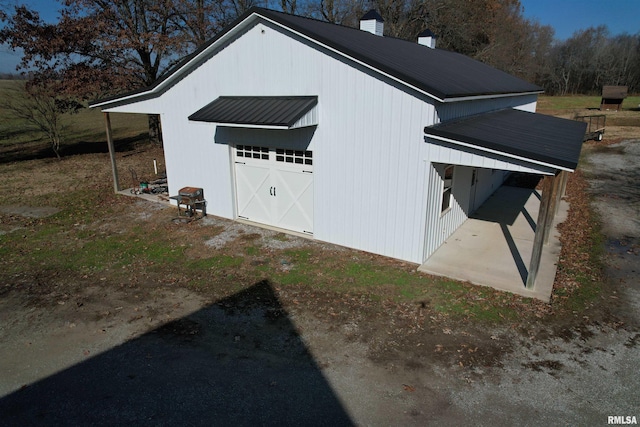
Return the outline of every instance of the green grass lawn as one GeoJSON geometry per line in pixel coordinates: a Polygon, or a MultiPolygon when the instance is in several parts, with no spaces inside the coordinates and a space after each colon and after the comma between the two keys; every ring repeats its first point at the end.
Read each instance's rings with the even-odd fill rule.
{"type": "MultiPolygon", "coordinates": [[[[561,113],[568,110],[591,109],[599,109],[601,98],[600,96],[585,96],[581,95],[571,96],[551,96],[541,95],[538,100],[538,110],[561,113]]],[[[639,110],[640,96],[630,96],[624,100],[622,105],[623,111],[634,110],[639,110]]]]}

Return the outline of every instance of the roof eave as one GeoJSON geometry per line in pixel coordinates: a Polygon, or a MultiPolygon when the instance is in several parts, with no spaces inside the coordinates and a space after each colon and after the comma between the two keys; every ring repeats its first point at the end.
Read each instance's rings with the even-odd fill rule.
{"type": "Polygon", "coordinates": [[[282,130],[288,130],[292,129],[292,125],[286,124],[261,124],[238,122],[227,122],[209,121],[195,120],[195,122],[214,124],[219,126],[235,128],[254,129],[282,130]]]}
{"type": "Polygon", "coordinates": [[[425,135],[430,138],[432,138],[449,143],[466,147],[522,161],[535,165],[539,165],[549,168],[571,172],[574,172],[577,167],[577,164],[569,164],[568,162],[561,164],[548,162],[514,154],[503,151],[482,146],[482,145],[470,138],[461,139],[449,133],[430,128],[425,128],[425,135]]]}
{"type": "Polygon", "coordinates": [[[538,95],[544,93],[544,91],[541,87],[540,90],[524,92],[515,92],[493,93],[487,93],[471,95],[451,96],[444,98],[441,102],[447,103],[460,102],[473,100],[502,98],[507,97],[521,96],[534,95],[538,95]]]}

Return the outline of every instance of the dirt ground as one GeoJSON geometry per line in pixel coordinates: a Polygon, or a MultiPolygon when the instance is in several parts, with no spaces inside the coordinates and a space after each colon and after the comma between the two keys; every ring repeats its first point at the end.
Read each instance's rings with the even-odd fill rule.
{"type": "MultiPolygon", "coordinates": [[[[0,289],[0,424],[7,425],[231,425],[454,425],[458,424],[491,425],[606,425],[608,415],[640,416],[640,379],[637,367],[640,357],[640,284],[638,278],[640,239],[638,175],[640,160],[640,139],[626,139],[612,144],[588,144],[589,160],[584,166],[595,205],[602,218],[606,240],[606,284],[596,304],[584,311],[520,322],[506,321],[490,325],[438,315],[427,302],[403,303],[376,300],[362,294],[340,299],[334,294],[299,286],[281,287],[262,278],[224,295],[195,291],[171,280],[141,279],[135,283],[112,283],[99,272],[68,282],[67,278],[57,279],[54,272],[43,273],[32,282],[17,276],[0,289]]],[[[293,238],[282,239],[276,233],[208,216],[187,231],[202,234],[211,229],[222,230],[206,243],[213,250],[259,240],[266,253],[254,257],[252,263],[279,263],[281,269],[289,269],[287,260],[273,259],[284,248],[312,245],[319,251],[343,251],[346,257],[356,256],[352,251],[293,238]]],[[[100,229],[116,233],[118,221],[143,224],[166,221],[168,207],[137,200],[124,216],[100,225],[100,229]]],[[[0,234],[21,232],[20,215],[34,221],[53,212],[26,206],[2,206],[4,218],[0,234]]],[[[82,185],[82,177],[70,177],[69,185],[82,185]]]]}

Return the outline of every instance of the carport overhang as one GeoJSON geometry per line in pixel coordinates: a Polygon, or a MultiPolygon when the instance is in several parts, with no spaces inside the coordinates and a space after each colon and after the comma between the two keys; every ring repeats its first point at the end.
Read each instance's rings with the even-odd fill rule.
{"type": "Polygon", "coordinates": [[[543,182],[542,197],[538,213],[532,253],[525,285],[527,289],[533,289],[535,284],[544,246],[549,242],[550,233],[560,200],[566,188],[568,172],[573,172],[577,167],[586,127],[585,123],[513,109],[507,109],[477,115],[425,127],[425,142],[462,151],[470,155],[456,164],[475,167],[482,163],[481,159],[491,158],[505,165],[505,170],[517,170],[546,175],[543,182]]]}

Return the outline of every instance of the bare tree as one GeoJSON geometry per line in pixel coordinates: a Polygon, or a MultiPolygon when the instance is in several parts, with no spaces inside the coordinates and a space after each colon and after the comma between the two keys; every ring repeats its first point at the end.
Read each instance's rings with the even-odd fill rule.
{"type": "Polygon", "coordinates": [[[15,117],[23,120],[35,130],[39,131],[47,138],[54,153],[60,160],[60,145],[67,127],[63,123],[62,119],[65,114],[77,112],[83,105],[72,100],[56,96],[54,88],[21,82],[12,89],[8,89],[0,106],[8,111],[15,117]]]}
{"type": "Polygon", "coordinates": [[[283,12],[294,14],[297,12],[297,0],[280,0],[280,6],[283,12]]]}
{"type": "Polygon", "coordinates": [[[305,6],[298,8],[303,11],[304,15],[332,23],[355,27],[358,25],[358,21],[364,12],[366,2],[363,0],[321,0],[306,2],[305,6]]]}
{"type": "MultiPolygon", "coordinates": [[[[130,90],[153,84],[176,59],[173,55],[181,50],[185,42],[179,29],[172,20],[174,14],[171,0],[65,0],[59,22],[52,24],[43,23],[38,14],[24,6],[16,7],[14,14],[6,19],[7,25],[0,30],[0,42],[8,43],[11,48],[24,50],[21,68],[27,70],[42,82],[57,80],[59,89],[80,99],[88,99],[111,94],[117,91],[130,90]]],[[[149,129],[150,139],[158,141],[160,137],[158,116],[149,116],[149,129]]]]}

